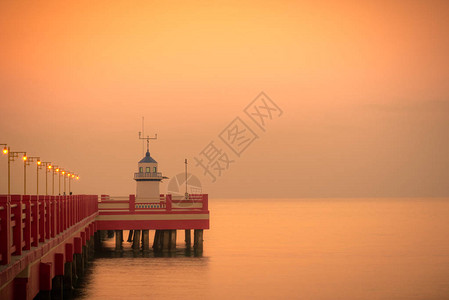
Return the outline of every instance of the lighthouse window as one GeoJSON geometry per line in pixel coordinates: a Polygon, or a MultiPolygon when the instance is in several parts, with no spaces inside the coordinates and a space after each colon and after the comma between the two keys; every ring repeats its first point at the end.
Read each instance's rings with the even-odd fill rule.
{"type": "Polygon", "coordinates": [[[153,167],[153,172],[156,173],[157,171],[157,167],[153,167]]]}
{"type": "Polygon", "coordinates": [[[139,170],[140,173],[143,173],[143,167],[140,167],[139,170]]]}
{"type": "Polygon", "coordinates": [[[150,172],[150,167],[146,167],[146,173],[150,173],[151,171],[150,172]]]}

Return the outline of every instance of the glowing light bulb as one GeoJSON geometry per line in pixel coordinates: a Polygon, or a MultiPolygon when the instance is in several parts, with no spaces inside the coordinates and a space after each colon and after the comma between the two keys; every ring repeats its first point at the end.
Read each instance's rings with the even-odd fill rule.
{"type": "Polygon", "coordinates": [[[66,174],[65,173],[65,171],[62,171],[62,175],[66,174]]]}
{"type": "Polygon", "coordinates": [[[22,157],[25,162],[27,160],[27,156],[26,155],[22,155],[24,156],[22,157]]]}
{"type": "Polygon", "coordinates": [[[78,181],[79,177],[79,176],[77,176],[76,178],[78,181]]]}
{"type": "Polygon", "coordinates": [[[48,165],[48,169],[51,169],[53,167],[50,165],[48,165]]]}
{"type": "Polygon", "coordinates": [[[59,172],[59,168],[55,168],[57,169],[54,171],[59,172]]]}
{"type": "Polygon", "coordinates": [[[39,159],[37,162],[37,165],[41,165],[41,161],[39,159]]]}
{"type": "Polygon", "coordinates": [[[9,148],[5,147],[3,149],[3,154],[7,154],[8,153],[8,149],[9,148]]]}

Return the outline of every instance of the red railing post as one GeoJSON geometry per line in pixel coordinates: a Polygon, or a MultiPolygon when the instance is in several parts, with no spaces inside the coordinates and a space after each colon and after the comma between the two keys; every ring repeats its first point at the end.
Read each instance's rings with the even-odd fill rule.
{"type": "Polygon", "coordinates": [[[51,211],[51,200],[53,196],[45,196],[42,202],[43,209],[44,213],[45,233],[44,239],[41,238],[42,242],[45,242],[45,239],[50,239],[52,236],[52,221],[51,216],[52,218],[51,211]]]}
{"type": "Polygon", "coordinates": [[[50,236],[51,238],[55,237],[57,233],[56,221],[56,197],[58,196],[50,196],[49,200],[48,217],[50,221],[50,236]]]}
{"type": "Polygon", "coordinates": [[[47,207],[48,203],[47,202],[47,198],[50,196],[40,196],[37,202],[39,205],[39,242],[44,243],[45,239],[49,239],[50,237],[50,230],[48,230],[49,226],[50,226],[50,222],[47,217],[47,207]]]}
{"type": "Polygon", "coordinates": [[[65,231],[66,227],[67,217],[66,215],[67,197],[66,195],[63,195],[61,201],[61,232],[65,231]]]}
{"type": "Polygon", "coordinates": [[[209,210],[208,209],[208,194],[203,194],[202,197],[202,209],[205,211],[209,210]]]}
{"type": "Polygon", "coordinates": [[[171,211],[172,209],[172,196],[171,194],[167,194],[166,197],[166,209],[167,211],[171,211]]]}
{"type": "Polygon", "coordinates": [[[22,244],[23,232],[22,209],[22,195],[11,195],[11,215],[13,215],[14,222],[13,233],[13,246],[15,247],[15,251],[11,254],[16,255],[21,255],[22,253],[22,244]]]}
{"type": "Polygon", "coordinates": [[[0,251],[1,259],[0,264],[3,265],[9,264],[11,260],[11,210],[10,195],[0,195],[0,251]]]}
{"type": "Polygon", "coordinates": [[[133,195],[129,195],[129,211],[132,213],[136,212],[135,211],[135,195],[131,194],[133,195]]]}
{"type": "Polygon", "coordinates": [[[35,195],[31,196],[31,215],[33,220],[31,224],[31,233],[32,241],[31,246],[36,247],[38,246],[40,239],[39,235],[40,233],[40,227],[41,223],[39,207],[39,196],[35,195]]]}
{"type": "Polygon", "coordinates": [[[29,195],[23,195],[22,198],[22,203],[25,204],[25,215],[24,224],[23,235],[23,239],[25,243],[23,250],[30,250],[31,248],[31,204],[30,200],[31,196],[29,195]]]}

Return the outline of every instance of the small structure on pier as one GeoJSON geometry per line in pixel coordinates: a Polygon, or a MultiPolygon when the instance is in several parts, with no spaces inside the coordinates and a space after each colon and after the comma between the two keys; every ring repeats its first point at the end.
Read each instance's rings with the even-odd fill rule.
{"type": "Polygon", "coordinates": [[[99,215],[97,219],[98,229],[103,230],[115,230],[116,236],[116,250],[122,249],[123,230],[131,230],[128,241],[133,243],[134,250],[149,250],[149,230],[155,230],[154,236],[153,249],[157,251],[172,250],[176,249],[176,238],[177,230],[185,230],[185,242],[189,249],[191,245],[191,230],[194,230],[194,248],[195,252],[201,252],[203,247],[203,230],[209,228],[208,194],[187,194],[181,197],[175,197],[170,194],[164,195],[159,193],[159,186],[164,177],[158,169],[158,164],[155,159],[151,157],[149,149],[149,139],[157,139],[157,135],[153,138],[147,137],[143,138],[147,143],[146,156],[138,162],[138,172],[134,173],[134,180],[136,180],[136,194],[123,197],[114,197],[107,195],[102,195],[99,205],[99,215]]]}

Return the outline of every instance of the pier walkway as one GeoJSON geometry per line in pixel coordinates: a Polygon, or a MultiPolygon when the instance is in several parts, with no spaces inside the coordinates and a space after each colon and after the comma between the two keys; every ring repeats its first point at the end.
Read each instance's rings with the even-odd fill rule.
{"type": "Polygon", "coordinates": [[[153,246],[154,251],[169,251],[176,248],[176,230],[185,230],[186,244],[190,248],[190,230],[194,230],[194,247],[202,251],[203,229],[209,229],[208,194],[189,195],[188,200],[175,198],[171,195],[160,195],[160,200],[136,199],[135,195],[119,197],[88,195],[52,196],[20,195],[0,195],[0,299],[32,299],[37,295],[44,298],[49,298],[56,293],[61,298],[64,290],[71,290],[79,277],[83,275],[88,260],[93,257],[93,251],[101,241],[100,230],[114,230],[116,234],[116,248],[120,250],[124,230],[134,230],[134,250],[140,250],[140,237],[142,242],[142,250],[149,250],[148,231],[155,230],[153,246]]]}

